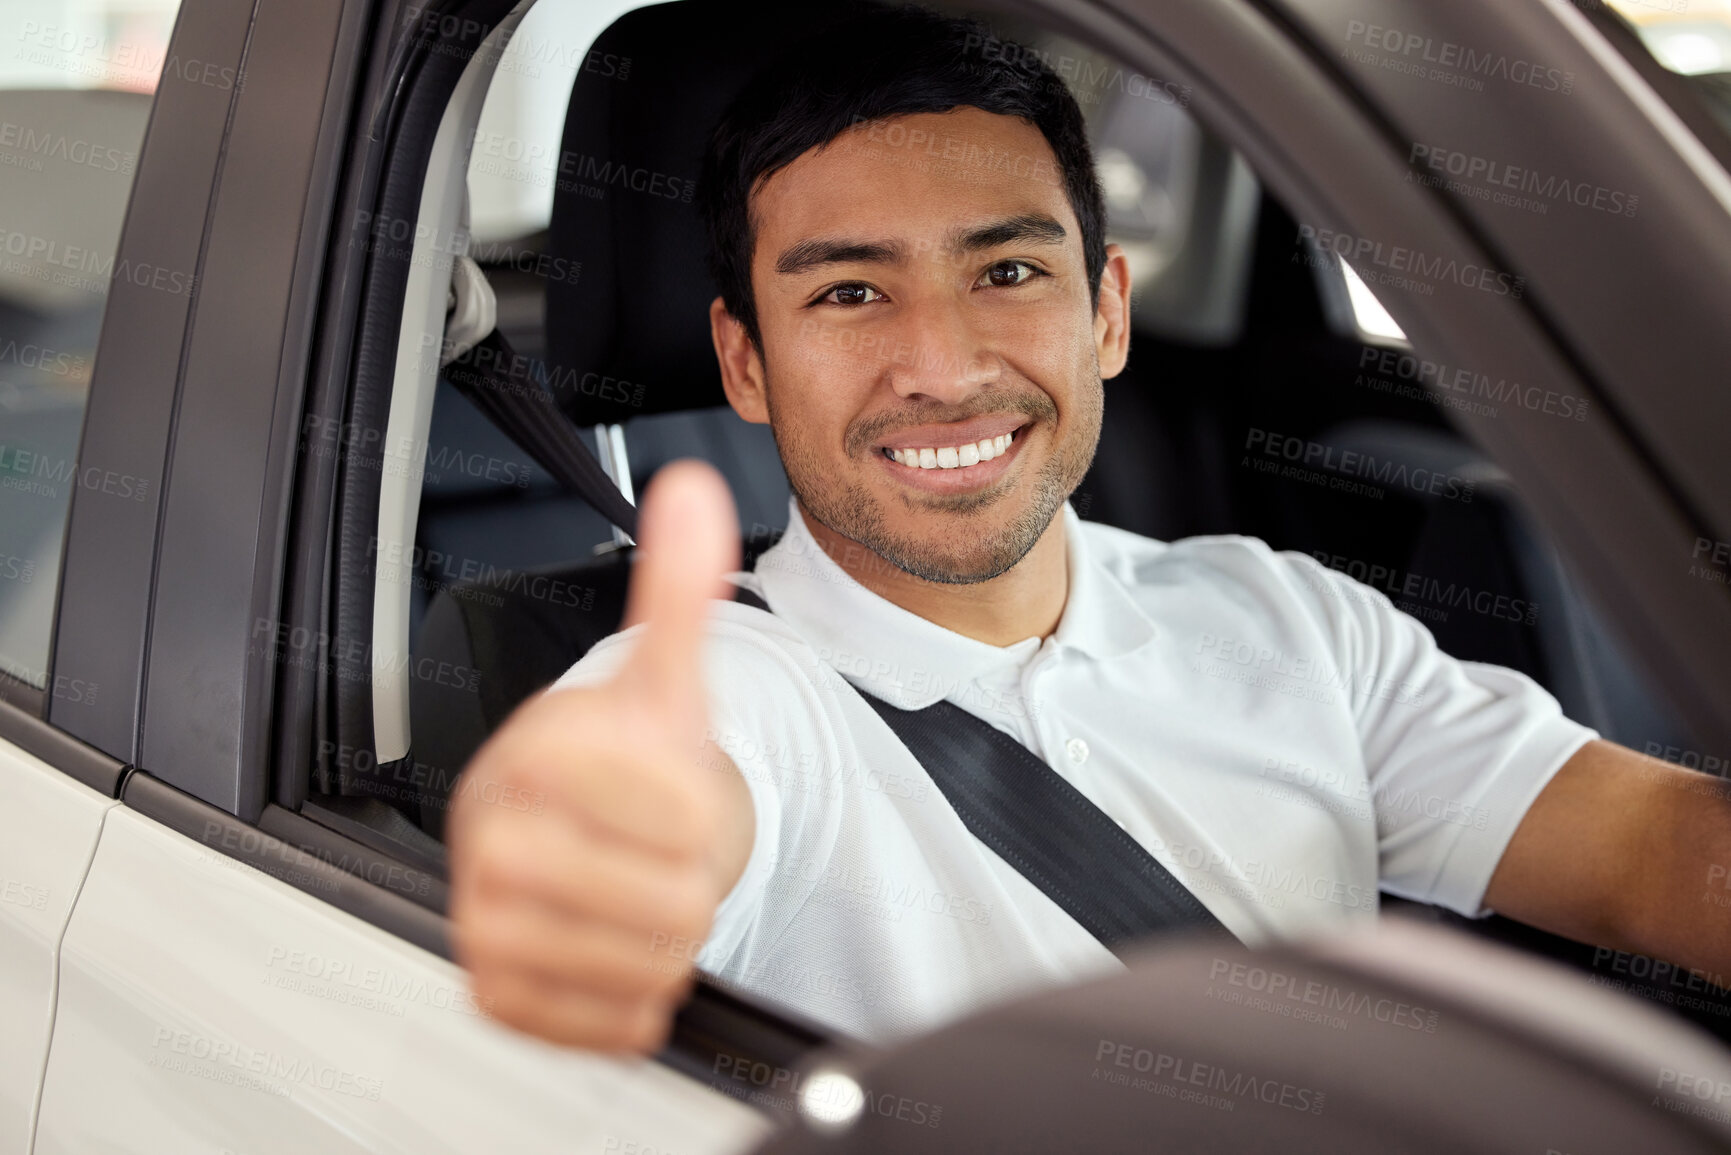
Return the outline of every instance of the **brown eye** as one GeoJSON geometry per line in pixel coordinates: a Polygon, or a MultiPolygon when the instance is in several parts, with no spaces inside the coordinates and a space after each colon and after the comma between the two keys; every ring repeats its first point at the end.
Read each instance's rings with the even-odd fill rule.
{"type": "Polygon", "coordinates": [[[1022,261],[1004,261],[990,267],[985,274],[985,280],[991,287],[1013,287],[1032,279],[1038,270],[1022,261]]]}
{"type": "Polygon", "coordinates": [[[839,286],[831,290],[826,296],[825,300],[831,303],[847,306],[863,305],[880,296],[877,291],[864,284],[853,283],[839,286]]]}

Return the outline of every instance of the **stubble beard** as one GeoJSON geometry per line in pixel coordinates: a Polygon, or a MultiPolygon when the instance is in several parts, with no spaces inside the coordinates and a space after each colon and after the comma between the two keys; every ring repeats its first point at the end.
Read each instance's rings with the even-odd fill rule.
{"type": "MultiPolygon", "coordinates": [[[[1032,498],[1003,525],[982,536],[967,520],[960,520],[946,536],[953,549],[893,531],[882,504],[863,484],[825,482],[825,468],[815,455],[777,432],[775,392],[765,384],[772,431],[792,490],[804,514],[912,576],[941,584],[974,584],[1002,576],[1030,552],[1085,475],[1096,450],[1100,434],[1103,385],[1096,366],[1092,404],[1083,403],[1070,427],[1071,435],[1038,470],[1032,498]]],[[[1010,499],[1010,490],[994,487],[975,493],[927,496],[916,501],[905,496],[901,500],[908,511],[936,511],[967,519],[1010,499]]],[[[1042,393],[1037,399],[1024,398],[988,411],[1018,410],[1056,430],[1056,406],[1042,393]]]]}

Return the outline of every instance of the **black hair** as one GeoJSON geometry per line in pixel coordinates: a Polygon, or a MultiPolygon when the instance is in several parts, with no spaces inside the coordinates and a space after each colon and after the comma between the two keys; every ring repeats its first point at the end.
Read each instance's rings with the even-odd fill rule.
{"type": "Polygon", "coordinates": [[[1105,211],[1080,108],[1059,77],[1033,51],[1020,49],[977,20],[947,16],[919,7],[874,4],[798,42],[755,75],[729,105],[709,137],[695,197],[707,231],[709,267],[727,309],[761,349],[750,275],[755,238],[749,200],[757,185],[802,155],[862,123],[966,107],[1024,119],[1040,130],[1055,155],[1067,196],[1080,228],[1091,299],[1096,305],[1105,259],[1105,211]]]}

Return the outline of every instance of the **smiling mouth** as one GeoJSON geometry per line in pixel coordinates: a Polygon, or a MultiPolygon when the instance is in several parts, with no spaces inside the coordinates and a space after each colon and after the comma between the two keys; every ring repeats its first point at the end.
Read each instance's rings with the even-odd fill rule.
{"type": "Polygon", "coordinates": [[[889,459],[908,468],[924,470],[967,468],[993,459],[1006,453],[1015,438],[1014,431],[994,437],[950,446],[897,449],[886,447],[880,451],[889,459]]]}

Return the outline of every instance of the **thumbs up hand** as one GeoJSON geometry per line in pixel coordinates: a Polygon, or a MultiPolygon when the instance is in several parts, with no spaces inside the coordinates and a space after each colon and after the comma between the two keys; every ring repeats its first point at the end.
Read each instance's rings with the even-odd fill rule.
{"type": "Polygon", "coordinates": [[[754,819],[748,789],[731,762],[712,744],[704,748],[707,711],[703,674],[705,623],[711,601],[732,591],[723,575],[739,566],[737,519],[724,480],[709,466],[680,461],[661,470],[644,497],[625,625],[644,627],[622,669],[608,683],[538,695],[517,709],[471,760],[448,824],[454,949],[482,1005],[503,1022],[551,1041],[600,1050],[650,1053],[665,1042],[674,1012],[694,982],[694,959],[721,900],[741,874],[751,849],[754,819]],[[522,811],[485,800],[526,794],[544,804],[522,811]]]}

